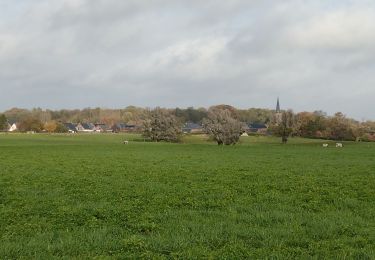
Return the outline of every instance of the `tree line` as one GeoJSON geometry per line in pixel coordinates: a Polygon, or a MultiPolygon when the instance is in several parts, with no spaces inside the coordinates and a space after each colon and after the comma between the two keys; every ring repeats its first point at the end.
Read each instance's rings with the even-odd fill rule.
{"type": "Polygon", "coordinates": [[[277,135],[282,137],[297,136],[307,138],[315,138],[342,141],[375,141],[375,121],[370,121],[360,122],[356,120],[346,117],[343,113],[339,112],[335,113],[333,116],[329,116],[325,113],[321,111],[293,113],[290,109],[289,111],[283,111],[281,115],[281,119],[279,124],[271,124],[270,131],[277,135]]]}
{"type": "MultiPolygon", "coordinates": [[[[68,122],[74,123],[99,122],[110,125],[117,122],[123,122],[136,125],[142,123],[150,110],[150,108],[146,108],[131,106],[121,109],[117,109],[95,108],[51,110],[47,109],[35,108],[30,110],[19,108],[13,108],[8,110],[3,113],[7,118],[18,122],[26,118],[35,118],[44,123],[49,121],[68,122]]],[[[269,120],[273,112],[269,109],[258,109],[254,108],[246,109],[234,109],[232,106],[222,105],[220,107],[227,109],[236,111],[236,115],[240,121],[247,122],[267,123],[269,120]]],[[[209,108],[199,108],[189,107],[187,108],[182,108],[164,109],[175,116],[180,122],[185,122],[202,123],[203,118],[207,117],[209,108]]]]}
{"type": "Polygon", "coordinates": [[[232,144],[237,142],[241,134],[246,130],[246,123],[259,123],[266,124],[268,128],[268,134],[280,136],[283,142],[287,142],[289,136],[338,140],[350,140],[375,141],[375,121],[360,122],[350,118],[339,112],[332,116],[320,111],[295,113],[290,110],[276,114],[274,110],[253,108],[247,109],[237,109],[228,105],[219,105],[208,108],[179,108],[169,109],[159,108],[153,109],[130,106],[123,109],[90,108],[69,110],[45,110],[37,108],[31,110],[15,108],[6,111],[0,115],[0,130],[6,130],[8,120],[17,121],[19,131],[52,132],[66,132],[63,122],[78,123],[93,122],[106,124],[110,126],[120,122],[139,126],[143,131],[144,136],[154,141],[179,141],[181,134],[181,125],[187,122],[201,124],[206,132],[219,144],[232,144]]]}
{"type": "MultiPolygon", "coordinates": [[[[375,122],[371,121],[362,122],[346,117],[343,113],[339,112],[332,116],[328,116],[325,112],[320,111],[295,113],[291,110],[278,112],[271,112],[267,118],[258,121],[267,122],[268,134],[281,137],[282,143],[287,143],[289,137],[298,137],[322,139],[341,141],[375,141],[375,122]]],[[[247,131],[247,122],[242,121],[241,115],[242,111],[226,105],[220,105],[209,108],[205,117],[201,121],[204,131],[219,145],[225,145],[236,144],[243,133],[247,131]]],[[[180,128],[178,126],[178,120],[174,114],[162,109],[158,108],[150,112],[152,120],[147,121],[146,128],[144,132],[144,136],[154,141],[178,141],[181,134],[180,128]],[[164,135],[169,135],[165,139],[164,135]]]]}

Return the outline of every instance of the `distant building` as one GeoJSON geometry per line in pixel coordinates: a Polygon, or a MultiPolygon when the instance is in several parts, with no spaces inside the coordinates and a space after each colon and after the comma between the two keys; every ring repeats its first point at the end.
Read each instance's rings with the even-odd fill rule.
{"type": "Polygon", "coordinates": [[[96,126],[91,123],[80,123],[78,124],[77,124],[76,128],[78,132],[94,132],[95,128],[95,127],[96,126]]]}
{"type": "Polygon", "coordinates": [[[76,125],[72,123],[65,123],[62,125],[64,125],[66,129],[67,127],[68,132],[71,133],[76,133],[77,131],[76,125]]]}
{"type": "Polygon", "coordinates": [[[281,123],[282,119],[282,112],[281,110],[279,98],[277,98],[277,102],[276,107],[275,114],[274,118],[275,116],[275,123],[277,124],[281,123]]]}
{"type": "Polygon", "coordinates": [[[193,133],[197,134],[199,133],[203,133],[203,129],[202,125],[196,123],[188,122],[183,126],[182,131],[184,133],[193,133]]]}
{"type": "Polygon", "coordinates": [[[133,132],[137,130],[139,128],[134,124],[118,123],[116,123],[111,127],[112,131],[117,133],[120,132],[133,132]]]}
{"type": "Polygon", "coordinates": [[[277,113],[281,113],[280,105],[279,98],[277,98],[276,112],[277,113]]]}
{"type": "Polygon", "coordinates": [[[107,125],[103,123],[98,123],[94,124],[94,131],[97,132],[112,132],[112,129],[107,125]]]}
{"type": "Polygon", "coordinates": [[[253,133],[266,134],[268,130],[268,128],[266,124],[260,123],[252,123],[248,124],[247,132],[249,133],[253,133]]]}
{"type": "Polygon", "coordinates": [[[17,121],[15,120],[8,120],[8,131],[10,132],[14,132],[18,130],[17,121]]]}

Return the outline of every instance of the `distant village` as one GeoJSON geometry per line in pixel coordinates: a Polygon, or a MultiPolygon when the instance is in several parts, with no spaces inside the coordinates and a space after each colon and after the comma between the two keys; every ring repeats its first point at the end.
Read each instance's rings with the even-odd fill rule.
{"type": "MultiPolygon", "coordinates": [[[[229,117],[239,124],[242,135],[283,135],[323,139],[357,141],[375,141],[375,121],[358,121],[347,117],[342,113],[338,112],[333,115],[328,115],[322,111],[306,112],[295,113],[291,110],[282,110],[278,98],[274,109],[262,109],[258,108],[238,109],[228,105],[219,105],[208,108],[176,108],[170,109],[158,108],[161,118],[167,119],[167,124],[158,132],[169,132],[173,128],[177,133],[192,134],[200,134],[209,132],[204,123],[208,119],[214,110],[227,111],[229,117]]],[[[33,133],[37,132],[56,133],[112,133],[131,132],[144,134],[150,126],[145,125],[153,114],[151,109],[131,106],[122,109],[112,109],[90,108],[70,110],[44,110],[39,108],[30,110],[15,108],[0,113],[0,131],[9,133],[20,132],[33,133]]],[[[221,125],[228,121],[219,114],[215,120],[222,120],[221,125]]]]}
{"type": "MultiPolygon", "coordinates": [[[[61,123],[65,128],[65,132],[73,134],[76,133],[118,133],[123,132],[134,133],[141,132],[143,127],[140,125],[121,123],[117,123],[110,125],[103,123],[61,123]]],[[[267,134],[268,127],[266,124],[258,123],[251,123],[247,124],[243,124],[244,134],[248,134],[252,133],[257,134],[267,134]]],[[[200,134],[205,133],[202,124],[190,122],[184,123],[181,129],[183,133],[188,134],[200,134]]],[[[8,120],[6,132],[19,132],[18,126],[18,122],[12,120],[8,120]]],[[[35,131],[27,131],[31,133],[35,131]]],[[[45,129],[44,132],[48,132],[45,129]]]]}
{"type": "MultiPolygon", "coordinates": [[[[30,110],[17,108],[13,108],[0,114],[0,126],[1,124],[1,115],[7,126],[1,128],[0,131],[7,132],[26,132],[75,133],[111,133],[132,132],[139,133],[144,130],[144,123],[150,116],[150,109],[131,106],[121,109],[113,109],[91,108],[68,110],[45,110],[38,108],[30,110]]],[[[225,110],[229,110],[242,124],[242,129],[247,133],[251,133],[266,134],[270,120],[275,112],[280,112],[280,107],[278,102],[276,110],[251,108],[252,109],[237,109],[228,105],[219,105],[214,107],[225,110]]],[[[176,124],[182,133],[187,133],[195,134],[204,133],[203,122],[208,115],[210,109],[187,107],[189,108],[160,109],[177,120],[176,124]]]]}

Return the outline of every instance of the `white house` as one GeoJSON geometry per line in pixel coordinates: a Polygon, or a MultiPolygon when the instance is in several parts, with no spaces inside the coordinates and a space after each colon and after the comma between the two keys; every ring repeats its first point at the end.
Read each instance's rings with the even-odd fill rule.
{"type": "Polygon", "coordinates": [[[18,130],[17,123],[14,121],[8,121],[8,130],[9,132],[13,132],[18,130]]]}
{"type": "Polygon", "coordinates": [[[93,124],[89,123],[79,123],[76,127],[77,131],[80,132],[94,132],[94,130],[95,126],[93,124]]]}

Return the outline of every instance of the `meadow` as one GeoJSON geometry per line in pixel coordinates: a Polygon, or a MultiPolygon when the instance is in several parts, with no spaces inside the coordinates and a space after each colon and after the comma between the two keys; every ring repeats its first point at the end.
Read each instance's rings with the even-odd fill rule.
{"type": "Polygon", "coordinates": [[[143,142],[138,135],[107,134],[89,135],[44,135],[0,134],[0,259],[35,258],[41,259],[60,258],[69,259],[106,258],[129,259],[139,258],[166,259],[176,258],[189,259],[205,258],[220,259],[263,258],[286,259],[375,259],[375,143],[345,143],[343,148],[323,148],[320,140],[293,139],[286,145],[279,144],[279,139],[268,137],[244,137],[237,146],[220,147],[202,137],[185,137],[183,144],[153,143],[143,142]],[[130,140],[128,145],[121,144],[123,140],[130,140]]]}

